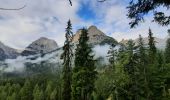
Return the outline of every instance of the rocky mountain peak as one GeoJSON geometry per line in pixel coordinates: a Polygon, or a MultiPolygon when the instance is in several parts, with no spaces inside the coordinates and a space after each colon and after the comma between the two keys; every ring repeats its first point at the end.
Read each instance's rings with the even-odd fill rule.
{"type": "MultiPolygon", "coordinates": [[[[107,42],[108,43],[112,43],[112,42],[116,43],[117,41],[111,37],[108,36],[96,27],[96,26],[93,25],[88,28],[89,43],[92,44],[105,44],[107,42]]],[[[74,35],[73,39],[73,43],[77,43],[80,37],[81,33],[81,28],[80,31],[79,29],[75,35],[74,35]]]]}
{"type": "Polygon", "coordinates": [[[98,30],[96,26],[93,25],[89,27],[88,30],[98,30]]]}
{"type": "Polygon", "coordinates": [[[105,36],[106,35],[95,26],[94,27],[93,25],[89,27],[88,30],[89,36],[100,35],[101,35],[105,36]]]}
{"type": "Polygon", "coordinates": [[[22,53],[23,56],[26,56],[34,54],[45,53],[50,52],[58,48],[58,45],[54,40],[46,38],[47,37],[42,37],[37,40],[31,43],[22,53]]]}

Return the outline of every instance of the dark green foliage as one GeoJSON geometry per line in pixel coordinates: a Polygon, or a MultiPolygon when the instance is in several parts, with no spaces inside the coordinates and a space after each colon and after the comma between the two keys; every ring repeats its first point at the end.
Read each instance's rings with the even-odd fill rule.
{"type": "Polygon", "coordinates": [[[61,54],[61,59],[63,59],[63,67],[64,65],[63,70],[63,89],[62,94],[63,100],[70,100],[71,98],[71,80],[72,76],[71,78],[72,72],[71,74],[72,61],[72,57],[73,55],[71,47],[71,43],[73,35],[72,31],[72,27],[71,22],[69,19],[68,24],[66,30],[66,36],[65,34],[66,40],[64,44],[63,51],[64,51],[62,55],[61,54]]]}
{"type": "Polygon", "coordinates": [[[20,93],[21,100],[32,100],[32,89],[31,82],[28,80],[26,80],[23,87],[21,88],[20,93]]]}
{"type": "Polygon", "coordinates": [[[44,96],[43,92],[38,85],[39,84],[36,84],[33,91],[33,96],[34,100],[44,100],[44,96]]]}
{"type": "Polygon", "coordinates": [[[153,38],[153,34],[150,28],[149,30],[149,34],[148,32],[149,36],[148,37],[149,41],[148,39],[149,43],[148,41],[149,51],[149,59],[151,62],[152,64],[155,60],[156,56],[156,52],[157,52],[155,44],[156,42],[154,36],[153,38]]]}
{"type": "Polygon", "coordinates": [[[167,16],[163,13],[165,12],[160,12],[156,11],[157,9],[158,8],[162,6],[168,9],[169,9],[170,5],[170,1],[168,0],[131,0],[131,1],[128,7],[127,6],[128,10],[128,18],[132,19],[133,20],[129,23],[131,26],[132,27],[136,27],[134,26],[138,25],[139,22],[143,22],[144,20],[144,16],[151,12],[152,11],[154,11],[154,21],[163,26],[168,25],[170,24],[170,15],[167,15],[167,16]]]}
{"type": "Polygon", "coordinates": [[[90,100],[90,99],[92,95],[93,90],[94,92],[94,84],[96,77],[96,73],[95,69],[96,69],[94,60],[93,59],[92,50],[90,46],[89,46],[87,42],[88,42],[87,29],[82,29],[82,33],[79,40],[79,44],[77,46],[75,53],[75,67],[73,69],[73,74],[72,81],[73,79],[72,86],[72,99],[75,100],[90,100]]]}
{"type": "Polygon", "coordinates": [[[110,48],[110,50],[108,52],[109,61],[112,69],[116,68],[115,67],[115,65],[116,61],[115,63],[117,53],[115,49],[114,50],[115,45],[111,45],[110,48]]]}
{"type": "Polygon", "coordinates": [[[128,54],[128,62],[125,66],[125,72],[127,72],[130,79],[129,78],[130,82],[128,88],[129,88],[128,90],[130,94],[130,95],[129,99],[130,98],[133,100],[139,100],[140,96],[140,92],[141,92],[139,87],[140,83],[139,82],[140,70],[138,65],[139,61],[138,58],[139,58],[136,53],[135,51],[136,49],[134,42],[131,40],[129,41],[128,42],[128,48],[127,46],[128,54]]]}
{"type": "Polygon", "coordinates": [[[46,100],[50,100],[50,97],[53,90],[52,83],[52,81],[49,81],[47,84],[47,86],[45,90],[45,92],[46,98],[45,96],[46,100]]]}
{"type": "Polygon", "coordinates": [[[170,34],[169,32],[169,36],[166,42],[165,55],[165,57],[166,63],[170,63],[170,34]]]}
{"type": "Polygon", "coordinates": [[[56,100],[57,98],[57,92],[55,88],[51,93],[50,98],[50,100],[56,100]]]}
{"type": "Polygon", "coordinates": [[[44,76],[44,78],[43,78],[40,76],[29,77],[29,81],[28,79],[24,79],[18,78],[14,80],[13,79],[7,80],[1,80],[0,89],[0,100],[62,100],[61,97],[61,83],[57,81],[61,81],[58,77],[58,75],[53,75],[55,76],[44,76]],[[18,79],[18,82],[14,82],[17,81],[18,79]],[[57,80],[56,79],[57,77],[57,80]],[[19,82],[20,81],[22,82],[19,82]]]}

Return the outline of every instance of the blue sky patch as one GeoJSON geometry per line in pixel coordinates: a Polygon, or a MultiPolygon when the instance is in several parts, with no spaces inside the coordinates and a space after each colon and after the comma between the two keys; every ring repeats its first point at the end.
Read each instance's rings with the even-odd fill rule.
{"type": "Polygon", "coordinates": [[[93,9],[88,6],[88,3],[82,3],[77,13],[79,16],[85,20],[89,20],[94,19],[96,15],[95,14],[93,10],[91,10],[93,9]]]}

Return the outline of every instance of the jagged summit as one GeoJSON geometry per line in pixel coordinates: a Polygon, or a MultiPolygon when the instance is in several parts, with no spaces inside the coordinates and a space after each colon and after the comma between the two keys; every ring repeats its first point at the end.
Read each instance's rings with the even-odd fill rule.
{"type": "Polygon", "coordinates": [[[89,36],[94,35],[100,35],[107,36],[95,26],[94,27],[93,25],[89,27],[88,30],[89,36]]]}
{"type": "Polygon", "coordinates": [[[54,40],[46,38],[47,37],[42,37],[37,40],[31,43],[22,53],[23,56],[28,56],[29,55],[41,53],[45,53],[50,52],[58,48],[58,45],[54,40]]]}
{"type": "MultiPolygon", "coordinates": [[[[96,27],[96,26],[93,25],[88,28],[89,43],[92,44],[102,44],[109,43],[107,44],[113,43],[117,43],[117,41],[111,37],[108,36],[96,27]]],[[[80,37],[81,33],[81,28],[80,31],[79,29],[75,35],[74,35],[73,39],[73,43],[77,43],[80,37]]]]}

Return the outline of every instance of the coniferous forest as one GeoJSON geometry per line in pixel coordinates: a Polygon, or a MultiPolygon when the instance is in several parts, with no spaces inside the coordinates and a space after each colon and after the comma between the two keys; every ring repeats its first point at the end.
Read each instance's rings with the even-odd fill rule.
{"type": "MultiPolygon", "coordinates": [[[[31,65],[27,62],[28,69],[35,70],[39,73],[33,74],[27,73],[28,75],[17,77],[14,75],[11,76],[6,74],[0,77],[0,100],[170,100],[170,31],[167,32],[168,36],[166,41],[166,45],[165,49],[160,49],[156,47],[157,42],[154,36],[155,35],[151,28],[146,29],[147,31],[147,43],[145,43],[143,35],[139,35],[137,42],[135,44],[135,41],[130,39],[125,43],[120,43],[118,48],[116,43],[110,42],[109,49],[106,56],[109,62],[106,66],[99,63],[100,59],[94,59],[93,45],[89,43],[88,29],[85,27],[80,29],[81,33],[77,44],[72,43],[74,37],[71,19],[66,23],[65,32],[65,37],[64,46],[62,46],[62,52],[59,59],[63,61],[60,66],[57,70],[53,68],[54,65],[45,64],[45,62],[41,62],[40,64],[31,65]],[[28,67],[31,66],[37,66],[37,70],[35,67],[28,67]],[[51,73],[51,68],[53,71],[51,73]]],[[[163,5],[169,9],[170,4],[169,0],[136,0],[139,2],[136,3],[132,1],[127,9],[129,9],[129,16],[132,20],[129,26],[133,27],[137,26],[149,11],[154,9],[158,6],[163,5]]],[[[166,17],[163,13],[157,12],[154,16],[156,23],[160,24],[164,27],[169,25],[170,21],[170,17],[166,17]]],[[[71,5],[74,5],[74,1],[68,0],[71,5]]],[[[101,1],[98,2],[105,2],[105,0],[101,1]]],[[[10,10],[9,8],[4,10],[10,10]]],[[[43,54],[40,56],[44,56],[43,54]]]]}

